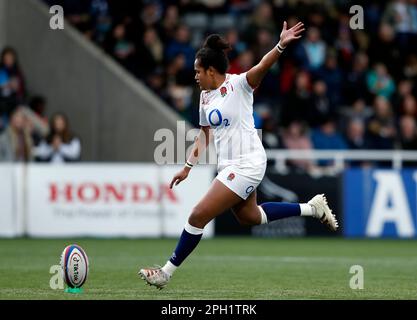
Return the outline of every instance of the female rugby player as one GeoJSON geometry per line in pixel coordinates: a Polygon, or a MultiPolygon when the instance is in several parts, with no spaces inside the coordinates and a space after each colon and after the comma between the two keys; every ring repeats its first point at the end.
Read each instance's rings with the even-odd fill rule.
{"type": "Polygon", "coordinates": [[[173,254],[163,267],[148,268],[140,269],[139,274],[147,283],[161,289],[168,283],[174,272],[194,249],[201,239],[205,225],[218,215],[231,208],[238,221],[245,225],[257,225],[292,216],[309,216],[317,218],[335,232],[339,225],[327,204],[324,194],[317,195],[307,203],[292,203],[270,202],[257,205],[256,198],[256,189],[263,179],[267,161],[265,151],[254,125],[253,112],[253,92],[260,84],[265,75],[281,54],[291,42],[300,38],[305,26],[300,22],[288,30],[285,21],[278,44],[263,57],[261,61],[247,72],[237,75],[227,74],[228,63],[226,52],[230,48],[228,43],[217,34],[209,35],[201,49],[197,52],[195,62],[195,79],[202,91],[200,97],[200,132],[194,143],[193,149],[183,169],[174,176],[171,182],[171,188],[186,179],[192,167],[197,163],[199,156],[209,143],[209,128],[213,133],[218,161],[218,174],[207,193],[193,209],[173,254]]]}

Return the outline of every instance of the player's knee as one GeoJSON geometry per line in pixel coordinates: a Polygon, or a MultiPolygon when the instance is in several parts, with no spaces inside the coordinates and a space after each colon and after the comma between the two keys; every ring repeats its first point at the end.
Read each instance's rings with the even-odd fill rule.
{"type": "Polygon", "coordinates": [[[260,217],[259,217],[256,215],[250,214],[252,215],[247,215],[243,217],[239,217],[238,220],[238,222],[243,226],[251,226],[260,224],[260,217]]]}
{"type": "Polygon", "coordinates": [[[193,226],[199,228],[204,228],[208,221],[207,222],[206,214],[206,210],[198,206],[197,206],[195,207],[194,207],[190,216],[189,215],[188,223],[193,226]]]}

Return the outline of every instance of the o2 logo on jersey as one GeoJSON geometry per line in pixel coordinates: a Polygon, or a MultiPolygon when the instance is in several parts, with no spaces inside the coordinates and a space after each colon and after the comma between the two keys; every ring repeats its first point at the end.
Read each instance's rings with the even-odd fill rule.
{"type": "Polygon", "coordinates": [[[224,120],[221,113],[218,109],[213,109],[209,114],[208,119],[211,125],[215,127],[220,126],[223,122],[225,126],[226,127],[230,125],[230,124],[229,120],[225,118],[224,120]]]}
{"type": "Polygon", "coordinates": [[[246,193],[248,194],[250,193],[254,190],[254,186],[250,186],[246,189],[246,193]]]}

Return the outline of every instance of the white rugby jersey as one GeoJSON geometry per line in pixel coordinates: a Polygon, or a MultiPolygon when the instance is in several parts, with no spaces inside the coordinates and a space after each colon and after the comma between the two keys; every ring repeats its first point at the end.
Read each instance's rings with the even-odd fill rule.
{"type": "Polygon", "coordinates": [[[235,165],[239,168],[252,168],[266,163],[266,154],[254,124],[253,111],[253,90],[247,81],[246,72],[239,75],[226,74],[226,80],[215,90],[205,90],[201,92],[200,99],[200,126],[210,126],[213,133],[218,163],[218,172],[230,165],[235,165]]]}

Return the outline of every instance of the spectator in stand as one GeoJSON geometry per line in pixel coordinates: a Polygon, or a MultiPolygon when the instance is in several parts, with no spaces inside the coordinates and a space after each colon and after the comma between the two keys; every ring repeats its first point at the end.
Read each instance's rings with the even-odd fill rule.
{"type": "Polygon", "coordinates": [[[389,101],[385,97],[381,96],[377,96],[374,101],[374,114],[369,120],[368,126],[368,130],[371,142],[372,149],[393,149],[397,134],[396,130],[395,121],[392,109],[389,101]]]}
{"type": "MultiPolygon", "coordinates": [[[[330,118],[326,119],[320,127],[312,130],[311,139],[313,143],[314,148],[320,150],[346,150],[348,147],[343,137],[337,130],[336,123],[334,119],[329,117],[330,118]]],[[[332,164],[332,161],[328,160],[322,160],[318,161],[318,166],[328,166],[332,164]]]]}
{"type": "MultiPolygon", "coordinates": [[[[282,137],[282,141],[283,145],[286,149],[301,150],[312,150],[313,146],[309,136],[307,133],[307,127],[305,123],[294,121],[288,127],[283,130],[282,137]]],[[[290,165],[304,170],[309,172],[314,166],[314,161],[307,159],[302,160],[293,160],[289,161],[290,165]]]]}
{"type": "Polygon", "coordinates": [[[32,152],[33,144],[28,121],[23,112],[20,108],[16,108],[11,114],[9,126],[0,136],[0,161],[11,162],[28,162],[33,159],[32,152]]]}
{"type": "Polygon", "coordinates": [[[141,78],[145,78],[155,70],[157,66],[162,64],[163,60],[163,55],[164,47],[162,41],[161,41],[155,28],[150,27],[144,31],[143,38],[141,43],[138,49],[136,58],[141,62],[138,65],[138,73],[141,78]]]}
{"type": "Polygon", "coordinates": [[[274,149],[279,148],[281,147],[281,143],[278,131],[278,128],[276,120],[269,114],[269,116],[263,119],[262,132],[262,142],[265,147],[274,149]]]}
{"type": "Polygon", "coordinates": [[[313,83],[313,92],[311,100],[312,104],[309,111],[308,122],[309,125],[314,128],[320,125],[329,117],[334,115],[333,108],[328,97],[327,90],[327,86],[325,82],[321,80],[318,80],[313,83]]]}
{"type": "Polygon", "coordinates": [[[175,84],[169,87],[169,91],[170,103],[179,114],[187,121],[191,122],[191,104],[192,88],[187,86],[183,86],[175,84]]]}
{"type": "Polygon", "coordinates": [[[296,76],[294,86],[293,88],[286,98],[286,102],[282,111],[281,120],[283,125],[286,126],[293,121],[298,120],[304,121],[308,121],[311,105],[311,78],[309,73],[305,71],[299,71],[296,76]]]}
{"type": "Polygon", "coordinates": [[[7,115],[11,113],[14,108],[20,103],[23,102],[26,93],[23,74],[20,68],[16,51],[12,47],[7,47],[2,50],[0,61],[0,113],[3,115],[7,115]]]}
{"type": "Polygon", "coordinates": [[[229,71],[228,72],[232,74],[238,74],[243,73],[249,70],[254,64],[254,55],[252,51],[250,50],[245,50],[237,56],[237,57],[230,65],[229,71]]]}
{"type": "Polygon", "coordinates": [[[194,70],[195,51],[190,42],[190,30],[186,25],[182,24],[177,27],[175,34],[175,38],[166,46],[165,53],[165,57],[168,62],[178,55],[181,54],[185,57],[185,68],[190,71],[194,70]]]}
{"type": "Polygon", "coordinates": [[[403,57],[401,56],[399,48],[395,41],[395,32],[393,28],[388,24],[382,23],[379,28],[378,34],[369,38],[371,39],[368,54],[371,58],[373,62],[378,62],[383,64],[389,67],[389,73],[393,75],[397,78],[400,74],[401,70],[401,66],[403,57]]]}
{"type": "Polygon", "coordinates": [[[226,32],[225,37],[225,38],[231,46],[231,49],[227,52],[229,61],[233,64],[233,63],[238,56],[240,54],[246,50],[247,45],[243,42],[241,41],[239,33],[237,29],[235,28],[231,28],[226,32]]]}
{"type": "Polygon", "coordinates": [[[24,105],[18,106],[19,110],[23,113],[26,123],[25,128],[31,134],[32,140],[32,145],[37,146],[42,139],[48,134],[49,130],[49,125],[47,121],[45,123],[44,119],[40,116],[29,107],[24,105]]]}
{"type": "Polygon", "coordinates": [[[403,74],[409,79],[415,81],[413,82],[417,82],[417,55],[415,54],[409,54],[407,57],[406,62],[403,68],[403,74]]]}
{"type": "Polygon", "coordinates": [[[81,142],[71,131],[68,120],[66,115],[62,113],[57,113],[50,118],[50,131],[46,139],[42,141],[34,150],[34,154],[37,160],[43,162],[48,162],[59,163],[80,161],[81,151],[81,142]]]}
{"type": "Polygon", "coordinates": [[[342,99],[342,87],[344,78],[342,72],[338,66],[337,57],[335,53],[330,50],[327,54],[324,65],[319,68],[316,73],[317,77],[325,82],[328,92],[329,101],[331,105],[339,105],[345,102],[342,99]]]}
{"type": "Polygon", "coordinates": [[[340,112],[340,117],[339,121],[340,123],[339,127],[345,132],[347,129],[347,124],[353,120],[357,120],[365,124],[368,123],[369,118],[373,115],[373,111],[371,106],[366,105],[365,99],[357,99],[352,105],[344,108],[340,112]]]}
{"type": "MultiPolygon", "coordinates": [[[[415,118],[408,116],[403,116],[400,120],[400,124],[399,128],[400,133],[399,142],[399,147],[404,150],[417,151],[417,137],[416,122],[415,118]]],[[[417,167],[417,161],[404,161],[403,164],[404,167],[417,167]]]]}
{"type": "Polygon", "coordinates": [[[312,130],[311,138],[315,149],[330,150],[328,149],[337,150],[345,150],[348,148],[346,142],[342,136],[337,130],[336,124],[334,118],[328,117],[319,128],[312,130]]]}
{"type": "Polygon", "coordinates": [[[393,103],[394,112],[397,114],[401,113],[401,110],[403,102],[405,97],[413,94],[413,82],[408,79],[403,79],[398,82],[398,84],[397,89],[393,95],[392,99],[391,100],[393,103]]]}
{"type": "Polygon", "coordinates": [[[361,120],[357,118],[353,118],[347,123],[346,136],[346,141],[349,149],[360,150],[369,149],[371,146],[368,139],[366,135],[366,130],[365,123],[361,120]]]}
{"type": "Polygon", "coordinates": [[[359,52],[355,54],[353,61],[352,70],[348,71],[347,76],[344,82],[344,99],[347,104],[351,104],[357,99],[363,99],[367,100],[369,96],[369,92],[367,89],[366,81],[367,71],[368,73],[369,58],[367,54],[363,52],[359,52]]]}
{"type": "Polygon", "coordinates": [[[161,24],[162,31],[161,32],[161,37],[165,44],[171,41],[175,38],[175,31],[178,27],[180,23],[180,19],[179,14],[178,7],[174,5],[170,5],[166,8],[164,17],[161,24]]]}
{"type": "Polygon", "coordinates": [[[92,39],[101,45],[104,41],[108,32],[111,30],[112,20],[109,10],[109,5],[107,0],[92,0],[91,2],[90,11],[93,28],[92,33],[92,39]]]}
{"type": "Polygon", "coordinates": [[[247,35],[246,41],[250,43],[255,43],[257,40],[259,30],[263,29],[269,30],[269,32],[274,32],[276,29],[276,25],[273,14],[273,9],[271,4],[266,1],[262,1],[256,8],[253,14],[250,18],[249,24],[245,32],[243,33],[247,35]]]}
{"type": "Polygon", "coordinates": [[[169,100],[167,91],[166,90],[166,76],[163,69],[159,67],[158,67],[147,77],[146,82],[150,89],[163,100],[166,102],[169,100]]]}
{"type": "Polygon", "coordinates": [[[407,94],[403,99],[400,109],[399,115],[407,115],[412,117],[415,119],[417,119],[417,102],[415,97],[411,94],[407,94]]]}
{"type": "Polygon", "coordinates": [[[340,29],[338,37],[335,42],[335,48],[337,52],[339,63],[341,67],[345,71],[349,69],[352,63],[354,56],[355,49],[352,41],[351,36],[350,29],[348,27],[340,29]]]}
{"type": "Polygon", "coordinates": [[[381,63],[377,63],[371,71],[367,75],[367,82],[368,90],[372,93],[377,96],[382,96],[388,99],[391,97],[395,90],[395,84],[387,69],[385,65],[381,63]]]}
{"type": "Polygon", "coordinates": [[[400,118],[400,140],[400,148],[406,150],[417,150],[417,137],[416,122],[415,118],[411,117],[412,116],[405,115],[400,118]]]}
{"type": "Polygon", "coordinates": [[[118,23],[114,28],[107,38],[105,46],[108,53],[112,56],[122,65],[128,70],[133,73],[137,74],[135,58],[136,49],[134,44],[131,40],[127,38],[126,33],[126,26],[122,23],[118,23]]]}
{"type": "Polygon", "coordinates": [[[383,16],[381,20],[391,25],[395,31],[396,35],[396,41],[403,55],[409,49],[409,45],[411,38],[412,26],[412,22],[411,9],[412,5],[409,5],[407,0],[395,0],[390,2],[387,6],[383,16]]]}
{"type": "Polygon", "coordinates": [[[409,49],[410,47],[410,52],[416,52],[417,50],[417,0],[409,0],[409,8],[411,20],[411,29],[410,42],[409,49]]]}
{"type": "Polygon", "coordinates": [[[36,95],[31,98],[29,104],[30,109],[35,113],[36,113],[39,118],[46,124],[48,124],[48,119],[46,115],[45,116],[46,109],[46,105],[47,103],[45,97],[36,95]]]}
{"type": "Polygon", "coordinates": [[[311,71],[316,71],[324,64],[326,55],[327,46],[325,42],[321,38],[320,32],[318,28],[314,27],[309,27],[307,30],[307,35],[305,39],[298,46],[295,53],[298,61],[304,69],[311,71]]]}
{"type": "MultiPolygon", "coordinates": [[[[346,136],[346,141],[349,149],[354,150],[362,150],[369,149],[371,146],[368,139],[365,128],[365,123],[361,120],[357,118],[353,118],[347,123],[346,136]]],[[[361,166],[365,166],[371,164],[366,161],[360,161],[352,160],[354,161],[349,161],[349,165],[354,167],[361,166]]]]}
{"type": "Polygon", "coordinates": [[[254,6],[254,2],[251,0],[231,0],[227,1],[229,2],[230,13],[235,15],[244,14],[248,13],[252,11],[254,6]]]}
{"type": "Polygon", "coordinates": [[[267,29],[265,28],[260,28],[257,33],[255,42],[254,42],[252,47],[251,49],[253,52],[255,56],[255,61],[260,61],[264,55],[268,53],[270,50],[270,48],[274,46],[274,42],[275,40],[272,33],[267,29]]]}
{"type": "Polygon", "coordinates": [[[186,68],[186,57],[181,53],[180,53],[172,59],[167,65],[166,70],[167,81],[168,89],[171,85],[175,84],[187,86],[191,86],[194,82],[194,76],[192,71],[186,68]]]}
{"type": "MultiPolygon", "coordinates": [[[[46,99],[42,96],[33,96],[29,103],[29,110],[33,113],[31,117],[33,124],[32,137],[34,145],[37,146],[41,141],[49,132],[49,123],[48,118],[45,114],[46,110],[46,99]]],[[[27,115],[30,112],[26,112],[27,115]]]]}
{"type": "Polygon", "coordinates": [[[143,7],[140,13],[139,12],[140,18],[142,23],[145,28],[149,28],[154,26],[161,20],[162,16],[162,2],[160,1],[144,1],[143,7]]]}

